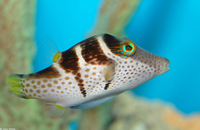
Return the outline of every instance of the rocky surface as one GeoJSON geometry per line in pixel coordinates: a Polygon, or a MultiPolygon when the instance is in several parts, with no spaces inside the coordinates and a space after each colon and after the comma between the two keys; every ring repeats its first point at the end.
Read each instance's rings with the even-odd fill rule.
{"type": "Polygon", "coordinates": [[[27,100],[17,97],[10,91],[9,86],[6,82],[6,78],[8,74],[19,73],[28,73],[32,72],[32,64],[36,49],[34,41],[35,25],[35,10],[36,0],[0,0],[0,74],[1,72],[0,79],[0,129],[6,129],[13,128],[17,130],[34,130],[61,129],[65,130],[68,129],[69,122],[73,120],[78,120],[77,117],[79,111],[71,110],[66,108],[66,114],[61,118],[48,118],[44,116],[43,111],[41,105],[42,103],[38,100],[27,100]]]}

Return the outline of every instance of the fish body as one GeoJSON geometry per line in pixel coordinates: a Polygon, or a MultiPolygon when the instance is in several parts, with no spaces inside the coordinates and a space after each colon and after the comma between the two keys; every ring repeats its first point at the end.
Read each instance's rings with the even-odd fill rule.
{"type": "MultiPolygon", "coordinates": [[[[169,62],[166,58],[155,55],[141,48],[128,38],[118,38],[108,34],[103,34],[101,35],[93,36],[77,44],[68,50],[63,52],[57,52],[53,58],[54,63],[47,68],[38,72],[29,74],[12,74],[7,77],[7,82],[11,84],[11,89],[16,96],[28,99],[39,99],[49,102],[49,110],[56,115],[56,110],[59,109],[61,110],[67,107],[75,109],[83,109],[93,107],[106,101],[125,91],[132,89],[151,79],[168,71],[169,62]]],[[[63,110],[59,115],[59,116],[63,114],[63,110]]]]}

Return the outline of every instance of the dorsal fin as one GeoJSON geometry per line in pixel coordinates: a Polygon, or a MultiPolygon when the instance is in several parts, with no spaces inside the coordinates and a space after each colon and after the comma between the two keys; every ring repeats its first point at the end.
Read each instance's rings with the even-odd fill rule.
{"type": "Polygon", "coordinates": [[[56,62],[60,59],[62,54],[59,50],[55,42],[50,36],[46,36],[44,39],[44,40],[41,45],[43,45],[39,47],[38,54],[42,54],[42,58],[43,57],[41,61],[45,64],[52,63],[52,62],[56,62]]]}

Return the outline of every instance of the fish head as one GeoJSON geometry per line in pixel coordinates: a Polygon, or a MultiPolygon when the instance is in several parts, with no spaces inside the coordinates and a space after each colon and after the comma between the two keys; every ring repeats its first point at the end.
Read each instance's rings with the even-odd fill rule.
{"type": "Polygon", "coordinates": [[[131,40],[127,38],[118,38],[107,34],[108,35],[104,35],[104,41],[107,45],[109,49],[112,53],[110,57],[111,58],[115,61],[116,65],[115,72],[116,81],[119,81],[129,88],[127,89],[132,89],[153,78],[159,75],[166,73],[169,69],[169,67],[168,67],[170,63],[168,59],[151,53],[143,49],[137,45],[131,40]]]}

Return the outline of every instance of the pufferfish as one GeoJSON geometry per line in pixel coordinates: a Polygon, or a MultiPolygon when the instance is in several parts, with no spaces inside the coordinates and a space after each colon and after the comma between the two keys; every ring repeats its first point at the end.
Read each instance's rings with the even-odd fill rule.
{"type": "Polygon", "coordinates": [[[120,38],[107,34],[103,34],[94,36],[82,41],[69,49],[63,52],[58,51],[53,58],[53,64],[47,68],[38,72],[29,74],[12,74],[7,77],[7,83],[11,84],[10,89],[16,96],[27,99],[39,99],[47,102],[46,106],[47,106],[46,110],[50,113],[50,116],[58,117],[63,115],[65,108],[80,109],[84,109],[96,106],[112,98],[125,91],[133,89],[138,86],[151,79],[168,71],[169,69],[169,60],[165,58],[153,54],[141,48],[128,38],[120,38]]]}

